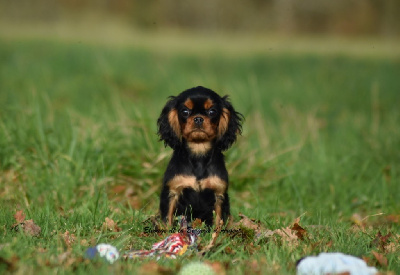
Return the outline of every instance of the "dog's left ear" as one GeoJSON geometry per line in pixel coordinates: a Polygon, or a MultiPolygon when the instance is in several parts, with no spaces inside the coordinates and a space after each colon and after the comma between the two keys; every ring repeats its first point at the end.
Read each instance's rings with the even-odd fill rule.
{"type": "Polygon", "coordinates": [[[236,141],[237,135],[242,133],[242,127],[243,115],[235,111],[227,96],[222,97],[223,110],[219,120],[218,131],[218,146],[222,151],[226,150],[236,141]]]}
{"type": "Polygon", "coordinates": [[[158,130],[158,134],[160,138],[160,140],[164,141],[165,146],[169,146],[174,149],[181,144],[182,135],[178,117],[178,112],[176,108],[175,109],[176,103],[176,97],[170,97],[169,101],[167,102],[160,115],[157,121],[158,130]]]}

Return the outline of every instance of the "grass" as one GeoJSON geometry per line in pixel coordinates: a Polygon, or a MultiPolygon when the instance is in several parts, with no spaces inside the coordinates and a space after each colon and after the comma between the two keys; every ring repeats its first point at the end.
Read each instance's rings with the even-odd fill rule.
{"type": "MultiPolygon", "coordinates": [[[[399,57],[380,56],[375,58],[334,54],[255,53],[246,55],[224,55],[210,50],[208,54],[166,52],[140,47],[127,47],[46,40],[2,38],[0,47],[0,270],[14,273],[118,273],[145,272],[146,268],[164,268],[164,272],[174,273],[183,265],[195,259],[203,259],[219,263],[229,273],[267,273],[294,274],[296,259],[326,251],[337,251],[367,258],[381,270],[400,273],[399,223],[400,179],[400,114],[397,106],[400,101],[399,57]],[[197,84],[209,87],[222,94],[229,94],[234,105],[246,118],[243,135],[225,155],[230,175],[230,193],[233,215],[237,221],[239,212],[258,221],[271,230],[286,227],[297,217],[301,216],[301,224],[310,236],[296,244],[277,238],[256,243],[244,236],[232,238],[220,236],[214,248],[203,257],[193,255],[174,260],[119,261],[113,265],[84,259],[83,255],[88,246],[103,242],[111,243],[123,251],[131,249],[148,249],[165,235],[143,235],[143,221],[157,212],[161,179],[172,150],[163,147],[156,134],[156,120],[167,97],[197,84]],[[33,237],[11,229],[16,222],[13,216],[20,209],[42,229],[39,236],[33,237]],[[118,232],[104,229],[105,218],[113,219],[122,230],[118,232]],[[377,262],[371,251],[377,251],[388,259],[387,265],[377,262]],[[393,235],[387,240],[376,238],[378,233],[393,235]],[[71,242],[66,241],[68,234],[73,235],[71,242]]],[[[199,242],[204,246],[212,237],[207,233],[199,242]]]]}

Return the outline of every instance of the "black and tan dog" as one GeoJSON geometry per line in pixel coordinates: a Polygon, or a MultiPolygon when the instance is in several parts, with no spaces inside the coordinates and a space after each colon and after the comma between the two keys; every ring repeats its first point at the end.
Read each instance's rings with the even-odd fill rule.
{"type": "Polygon", "coordinates": [[[213,211],[215,211],[215,224],[219,227],[221,220],[226,221],[230,215],[230,207],[228,193],[228,173],[225,166],[223,151],[227,150],[236,140],[236,136],[241,133],[242,115],[234,110],[227,96],[221,97],[212,90],[199,86],[185,91],[175,97],[171,97],[164,107],[158,120],[158,132],[160,139],[164,141],[166,146],[170,146],[174,151],[164,176],[160,202],[160,210],[162,219],[170,225],[172,224],[174,215],[185,215],[189,220],[199,218],[209,226],[213,225],[213,211]]]}

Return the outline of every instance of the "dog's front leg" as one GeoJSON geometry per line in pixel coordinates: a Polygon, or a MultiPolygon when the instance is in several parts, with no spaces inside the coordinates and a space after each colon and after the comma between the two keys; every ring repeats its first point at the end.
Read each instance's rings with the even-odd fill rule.
{"type": "Polygon", "coordinates": [[[177,204],[178,200],[178,195],[174,193],[170,193],[169,198],[169,206],[167,216],[167,222],[169,226],[172,226],[174,214],[175,214],[177,204]]]}

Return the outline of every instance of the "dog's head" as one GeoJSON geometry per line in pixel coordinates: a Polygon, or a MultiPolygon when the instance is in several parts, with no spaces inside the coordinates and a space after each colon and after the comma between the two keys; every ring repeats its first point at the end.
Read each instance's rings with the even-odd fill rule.
{"type": "Polygon", "coordinates": [[[187,147],[193,155],[205,155],[213,147],[217,148],[222,151],[228,149],[235,141],[237,135],[241,133],[241,129],[242,115],[234,110],[227,96],[221,97],[212,90],[200,86],[189,89],[176,96],[171,97],[163,109],[157,122],[160,139],[164,141],[165,145],[175,149],[183,145],[187,147]]]}

